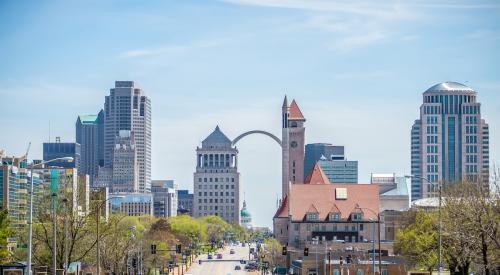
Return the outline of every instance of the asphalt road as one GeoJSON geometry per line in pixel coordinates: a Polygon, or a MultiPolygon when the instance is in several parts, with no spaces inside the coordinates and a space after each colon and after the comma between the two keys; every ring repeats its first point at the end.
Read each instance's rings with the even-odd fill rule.
{"type": "Polygon", "coordinates": [[[207,261],[207,254],[202,255],[197,258],[203,260],[201,265],[197,262],[193,264],[189,270],[184,274],[189,275],[228,275],[251,274],[260,274],[257,272],[248,272],[244,270],[244,264],[240,264],[239,260],[248,260],[249,252],[249,246],[243,247],[241,245],[237,246],[227,246],[223,249],[219,250],[223,255],[222,260],[217,260],[215,256],[213,260],[207,261]],[[230,254],[230,250],[232,247],[235,251],[235,254],[230,254]],[[242,270],[235,270],[235,266],[239,265],[242,270]],[[234,260],[232,261],[223,261],[225,260],[234,260]]]}

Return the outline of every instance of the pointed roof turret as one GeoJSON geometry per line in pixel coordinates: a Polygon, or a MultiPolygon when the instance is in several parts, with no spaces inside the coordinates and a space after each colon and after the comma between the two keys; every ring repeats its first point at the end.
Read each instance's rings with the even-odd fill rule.
{"type": "Polygon", "coordinates": [[[287,96],[285,95],[283,103],[282,108],[288,108],[288,103],[287,96]]]}
{"type": "Polygon", "coordinates": [[[320,166],[318,162],[317,162],[313,168],[310,173],[306,178],[304,182],[304,184],[330,184],[330,182],[328,178],[323,171],[320,166]]]}
{"type": "Polygon", "coordinates": [[[302,113],[295,100],[292,100],[289,111],[289,119],[292,120],[304,120],[305,122],[305,119],[302,113]]]}
{"type": "Polygon", "coordinates": [[[202,141],[202,145],[203,147],[208,146],[223,146],[221,147],[231,146],[232,142],[220,129],[218,125],[217,125],[214,131],[206,138],[202,141]]]}

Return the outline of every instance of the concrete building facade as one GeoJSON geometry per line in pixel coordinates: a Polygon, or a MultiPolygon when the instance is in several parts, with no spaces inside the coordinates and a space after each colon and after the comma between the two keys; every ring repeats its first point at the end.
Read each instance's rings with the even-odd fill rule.
{"type": "Polygon", "coordinates": [[[416,120],[411,130],[411,170],[413,175],[411,188],[412,200],[428,197],[431,193],[435,192],[430,184],[420,178],[422,177],[433,183],[443,182],[448,183],[464,180],[476,182],[488,188],[489,182],[489,127],[481,115],[481,105],[477,100],[477,92],[463,84],[452,82],[443,82],[433,86],[423,93],[423,103],[420,108],[420,118],[416,120]]]}
{"type": "Polygon", "coordinates": [[[154,217],[173,217],[177,215],[178,203],[178,198],[177,193],[178,185],[172,180],[152,180],[151,185],[151,190],[153,195],[154,217]]]}
{"type": "Polygon", "coordinates": [[[237,148],[233,146],[231,140],[217,127],[208,137],[202,141],[202,146],[196,148],[197,163],[196,170],[194,174],[194,190],[193,215],[196,217],[211,215],[216,215],[231,223],[239,223],[240,219],[239,210],[239,193],[240,191],[238,165],[237,161],[238,157],[238,152],[237,148]]]}
{"type": "Polygon", "coordinates": [[[109,195],[109,201],[110,209],[111,213],[119,213],[123,214],[127,216],[153,216],[153,194],[141,193],[117,193],[109,195]]]}
{"type": "Polygon", "coordinates": [[[130,193],[139,192],[139,186],[138,177],[139,175],[137,149],[133,132],[129,130],[120,130],[115,140],[115,145],[113,151],[112,183],[110,188],[112,193],[117,193],[121,192],[130,193]]]}
{"type": "Polygon", "coordinates": [[[104,165],[108,168],[113,168],[113,150],[115,143],[115,138],[119,133],[120,130],[128,130],[133,132],[137,149],[138,177],[138,184],[139,192],[150,192],[151,188],[151,101],[144,93],[133,81],[115,81],[115,87],[110,90],[110,95],[105,97],[104,112],[104,165]]]}

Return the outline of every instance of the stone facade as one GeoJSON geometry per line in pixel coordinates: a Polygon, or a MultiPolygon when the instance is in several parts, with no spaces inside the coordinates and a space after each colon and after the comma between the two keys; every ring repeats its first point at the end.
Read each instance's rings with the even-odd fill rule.
{"type": "Polygon", "coordinates": [[[202,142],[202,146],[197,148],[196,152],[197,156],[197,166],[194,175],[194,190],[193,213],[195,217],[211,215],[216,215],[231,223],[240,223],[239,206],[239,195],[240,191],[239,180],[239,175],[237,163],[238,152],[237,148],[233,146],[231,140],[221,132],[219,126],[202,142]]]}

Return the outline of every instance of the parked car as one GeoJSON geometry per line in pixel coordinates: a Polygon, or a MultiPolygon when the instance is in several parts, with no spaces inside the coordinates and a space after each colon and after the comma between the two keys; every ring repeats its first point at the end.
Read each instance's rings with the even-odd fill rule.
{"type": "Polygon", "coordinates": [[[345,251],[354,251],[354,248],[351,246],[347,246],[349,247],[345,247],[345,251]]]}
{"type": "Polygon", "coordinates": [[[208,255],[208,259],[213,259],[213,256],[210,252],[208,255]]]}
{"type": "Polygon", "coordinates": [[[230,249],[230,254],[235,254],[235,250],[234,249],[230,249]]]}
{"type": "Polygon", "coordinates": [[[223,257],[224,256],[220,253],[217,254],[217,259],[222,259],[223,257]]]}
{"type": "Polygon", "coordinates": [[[241,267],[238,265],[236,265],[235,268],[235,270],[241,270],[241,267]]]}

